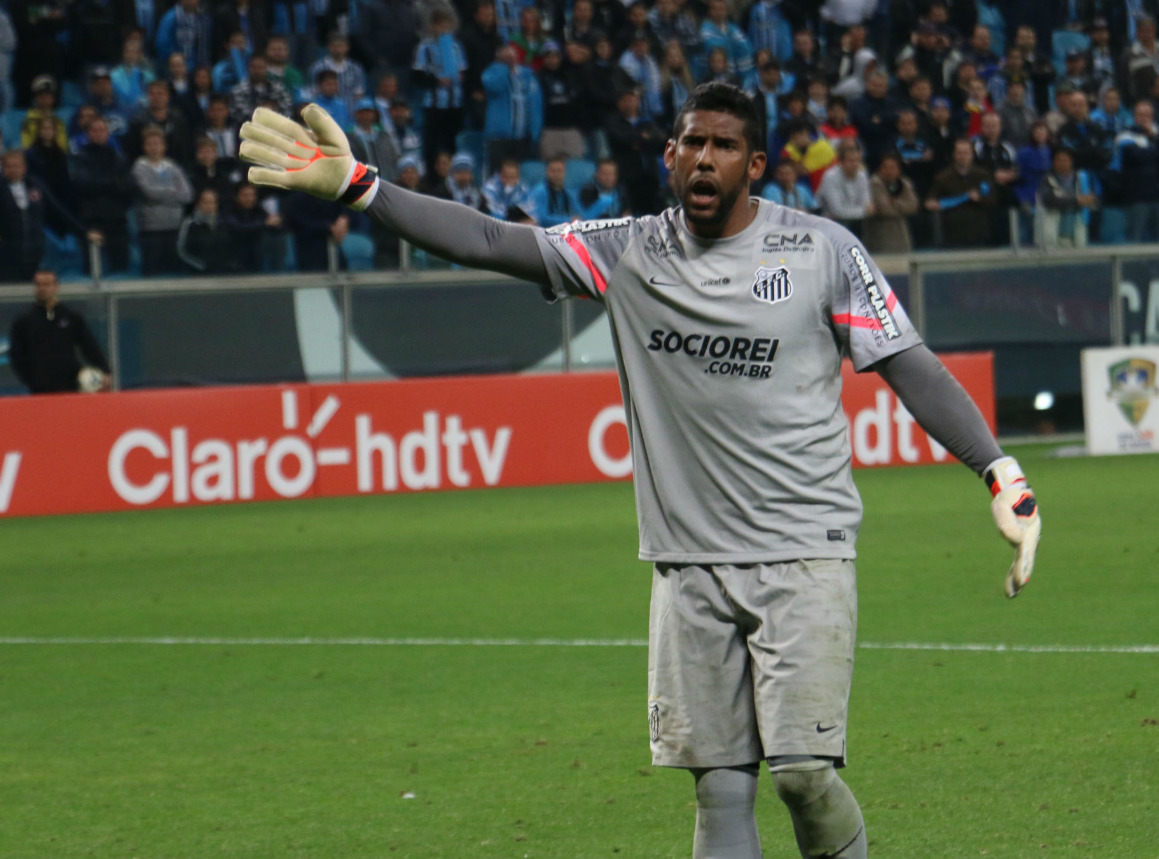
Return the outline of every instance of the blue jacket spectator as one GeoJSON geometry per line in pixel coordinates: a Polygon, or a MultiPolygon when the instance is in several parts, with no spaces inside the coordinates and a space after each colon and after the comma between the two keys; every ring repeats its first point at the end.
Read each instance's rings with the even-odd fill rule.
{"type": "Polygon", "coordinates": [[[489,213],[498,219],[519,222],[527,220],[534,208],[529,187],[521,180],[519,161],[509,158],[503,162],[498,173],[492,176],[484,185],[482,191],[489,213]]]}
{"type": "Polygon", "coordinates": [[[729,72],[737,78],[744,89],[751,89],[756,83],[753,64],[753,47],[738,25],[728,19],[726,0],[710,0],[708,15],[701,25],[700,36],[704,56],[708,55],[716,48],[722,48],[726,52],[729,62],[729,72]]]}
{"type": "Polygon", "coordinates": [[[659,66],[648,50],[648,39],[646,35],[638,34],[633,38],[630,48],[621,55],[619,65],[639,88],[641,93],[641,115],[646,119],[658,120],[664,112],[661,90],[662,82],[659,66]]]}
{"type": "Polygon", "coordinates": [[[540,226],[547,228],[570,222],[581,217],[579,200],[574,192],[565,187],[566,167],[564,159],[553,159],[546,164],[545,180],[532,189],[530,201],[531,208],[528,212],[540,226]]]}
{"type": "MultiPolygon", "coordinates": [[[[487,99],[484,125],[484,136],[489,139],[538,140],[543,124],[543,109],[541,91],[535,75],[530,68],[496,61],[483,71],[481,78],[487,99]]],[[[500,51],[510,51],[509,47],[500,51]]]]}
{"type": "Polygon", "coordinates": [[[244,45],[245,39],[241,33],[237,31],[231,39],[231,45],[225,56],[213,66],[212,73],[213,88],[215,92],[228,92],[238,84],[247,79],[247,66],[249,55],[244,45]]]}
{"type": "Polygon", "coordinates": [[[776,61],[783,64],[791,57],[793,48],[792,28],[782,12],[780,0],[758,0],[751,8],[749,16],[748,37],[754,53],[764,49],[769,50],[776,61]]]}
{"type": "Polygon", "coordinates": [[[1035,207],[1038,190],[1043,176],[1050,171],[1052,160],[1048,126],[1042,121],[1037,121],[1031,127],[1029,143],[1018,150],[1019,181],[1015,188],[1015,192],[1020,204],[1029,210],[1035,207]]]}
{"type": "Polygon", "coordinates": [[[158,25],[155,43],[157,56],[167,58],[173,53],[182,53],[189,68],[201,65],[209,66],[211,57],[212,23],[210,16],[199,8],[199,0],[179,0],[181,1],[162,16],[158,25]]]}

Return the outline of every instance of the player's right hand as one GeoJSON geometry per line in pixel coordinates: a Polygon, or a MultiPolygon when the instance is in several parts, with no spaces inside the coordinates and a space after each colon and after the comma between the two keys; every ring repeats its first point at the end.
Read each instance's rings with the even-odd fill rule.
{"type": "Polygon", "coordinates": [[[1005,592],[1008,598],[1014,598],[1029,581],[1032,575],[1041,528],[1041,523],[1036,500],[1017,461],[1012,457],[1003,457],[990,465],[983,474],[992,494],[991,510],[1001,534],[1016,548],[1015,559],[1006,577],[1005,592]]]}
{"type": "Polygon", "coordinates": [[[302,191],[327,200],[340,200],[356,209],[364,209],[373,198],[377,185],[376,174],[354,159],[346,136],[338,124],[319,105],[309,104],[302,110],[303,126],[269,109],[260,107],[255,110],[252,119],[244,124],[240,131],[242,142],[239,152],[241,158],[255,165],[249,169],[249,179],[253,184],[302,191]]]}

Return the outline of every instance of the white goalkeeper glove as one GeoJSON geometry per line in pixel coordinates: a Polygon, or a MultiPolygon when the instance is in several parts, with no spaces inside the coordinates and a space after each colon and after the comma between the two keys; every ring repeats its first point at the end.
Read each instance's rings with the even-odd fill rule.
{"type": "Polygon", "coordinates": [[[252,119],[243,124],[239,134],[243,141],[239,151],[241,158],[257,166],[249,168],[249,180],[254,184],[300,191],[328,200],[339,200],[357,210],[364,210],[373,199],[378,187],[378,177],[374,171],[353,158],[346,135],[328,113],[316,104],[309,104],[302,111],[305,127],[269,109],[260,107],[255,110],[252,119]]]}
{"type": "Polygon", "coordinates": [[[1006,578],[1005,591],[1007,597],[1014,598],[1031,579],[1041,528],[1041,522],[1035,498],[1017,461],[1012,457],[1003,457],[992,463],[983,473],[993,497],[991,505],[992,514],[1001,533],[1016,548],[1016,556],[1006,578]]]}

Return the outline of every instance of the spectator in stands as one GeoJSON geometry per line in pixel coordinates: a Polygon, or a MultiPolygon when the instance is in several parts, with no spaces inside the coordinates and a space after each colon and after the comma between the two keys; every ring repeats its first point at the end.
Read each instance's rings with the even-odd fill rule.
{"type": "Polygon", "coordinates": [[[135,197],[136,189],[129,166],[116,146],[111,142],[108,124],[104,117],[97,116],[89,124],[87,130],[88,141],[80,147],[73,158],[71,172],[79,220],[86,230],[102,233],[103,266],[106,272],[121,272],[129,268],[129,240],[127,215],[135,197]]]}
{"type": "Polygon", "coordinates": [[[1021,55],[1021,66],[1032,87],[1033,105],[1040,115],[1049,111],[1050,89],[1054,82],[1056,74],[1048,52],[1038,52],[1037,37],[1034,28],[1027,26],[1021,26],[1016,29],[1015,40],[1015,47],[1021,55]]]}
{"type": "Polygon", "coordinates": [[[946,247],[975,247],[988,245],[990,237],[990,222],[988,211],[994,202],[992,177],[984,170],[973,163],[975,149],[968,138],[959,138],[954,145],[951,165],[935,176],[925,207],[928,211],[942,213],[942,244],[946,247]]]}
{"type": "Polygon", "coordinates": [[[625,90],[619,96],[617,102],[617,114],[609,120],[605,130],[611,155],[617,162],[619,177],[627,192],[629,205],[634,215],[653,214],[660,210],[659,187],[659,159],[663,152],[669,135],[653,122],[643,117],[640,112],[640,99],[635,90],[625,90]]]}
{"type": "Polygon", "coordinates": [[[981,132],[981,121],[983,116],[994,112],[988,97],[984,83],[979,78],[973,78],[967,86],[966,97],[961,106],[958,120],[960,129],[964,136],[975,137],[981,132]]]}
{"type": "Polygon", "coordinates": [[[531,208],[530,213],[538,225],[548,228],[571,222],[581,218],[579,201],[574,192],[566,187],[566,164],[563,158],[556,157],[549,160],[545,166],[545,179],[531,190],[530,202],[531,208]]]}
{"type": "MultiPolygon", "coordinates": [[[[366,85],[366,75],[361,65],[349,58],[349,42],[345,36],[336,31],[330,34],[327,40],[327,54],[310,68],[310,78],[316,82],[321,71],[327,70],[335,72],[337,83],[337,95],[345,104],[347,117],[349,117],[355,103],[364,96],[366,85]]],[[[400,27],[401,21],[394,21],[387,26],[400,27]]],[[[348,127],[349,122],[342,127],[348,127]]]]}
{"type": "Polygon", "coordinates": [[[1019,216],[1022,242],[1027,245],[1033,241],[1033,221],[1038,191],[1042,178],[1051,169],[1052,161],[1051,134],[1045,121],[1037,120],[1031,125],[1028,142],[1018,149],[1018,160],[1019,180],[1015,190],[1019,202],[1020,212],[1019,216]]]}
{"type": "Polygon", "coordinates": [[[16,33],[13,73],[13,82],[19,107],[27,107],[32,84],[39,76],[46,75],[56,81],[62,80],[67,68],[67,30],[71,3],[61,0],[43,0],[43,2],[10,2],[5,4],[11,17],[16,33]]]}
{"type": "Polygon", "coordinates": [[[642,36],[647,42],[647,54],[655,58],[660,56],[662,44],[648,21],[649,7],[641,0],[632,0],[627,7],[627,22],[623,30],[616,34],[612,34],[615,50],[621,56],[626,52],[631,50],[633,40],[642,36]]]}
{"type": "Polygon", "coordinates": [[[709,51],[707,57],[707,70],[703,83],[709,82],[726,84],[731,86],[742,87],[742,83],[739,77],[733,72],[726,49],[720,46],[716,46],[709,51]]]}
{"type": "Polygon", "coordinates": [[[36,180],[28,176],[24,153],[20,150],[9,150],[0,155],[0,254],[0,283],[27,281],[40,265],[45,246],[44,228],[47,205],[42,188],[36,180]]]}
{"type": "Polygon", "coordinates": [[[190,127],[185,118],[170,104],[170,92],[166,81],[154,80],[146,87],[147,105],[136,113],[130,123],[124,142],[126,155],[134,164],[143,151],[143,130],[152,127],[160,129],[164,135],[164,150],[162,157],[167,153],[169,158],[183,166],[192,164],[192,143],[190,127]]]}
{"type": "MultiPolygon", "coordinates": [[[[249,118],[256,107],[271,101],[276,103],[278,112],[288,116],[292,105],[290,95],[281,84],[269,78],[265,56],[256,54],[249,58],[247,66],[248,72],[247,79],[234,86],[230,92],[230,114],[235,123],[240,124],[249,118]]],[[[347,122],[342,126],[346,128],[349,124],[349,114],[346,115],[347,122]]]]}
{"type": "Polygon", "coordinates": [[[292,64],[289,43],[284,36],[271,36],[266,45],[265,53],[268,79],[273,83],[280,84],[290,97],[292,104],[300,100],[302,91],[306,86],[304,74],[292,64]]]}
{"type": "Polygon", "coordinates": [[[1127,236],[1132,243],[1155,241],[1159,236],[1159,136],[1154,119],[1154,107],[1149,100],[1139,100],[1134,107],[1132,126],[1118,135],[1115,141],[1114,158],[1109,168],[1108,185],[1113,185],[1118,192],[1117,197],[1127,211],[1127,236]]]}
{"type": "Polygon", "coordinates": [[[420,159],[414,156],[405,156],[398,161],[398,169],[394,184],[411,191],[420,192],[423,178],[420,159]]]}
{"type": "Polygon", "coordinates": [[[174,102],[186,118],[193,128],[205,123],[205,116],[210,100],[214,94],[213,89],[211,72],[208,67],[201,66],[194,68],[191,77],[191,88],[184,96],[174,102]]]}
{"type": "Polygon", "coordinates": [[[87,82],[88,91],[85,104],[92,107],[109,122],[110,133],[118,137],[126,134],[133,114],[142,109],[139,105],[126,105],[121,103],[115,94],[109,69],[104,66],[95,66],[89,72],[87,82]]]}
{"type": "Polygon", "coordinates": [[[861,234],[861,221],[874,212],[868,177],[863,165],[860,145],[854,140],[844,140],[838,148],[838,163],[826,170],[816,195],[816,201],[825,216],[842,224],[856,233],[861,234]]]}
{"type": "Polygon", "coordinates": [[[1092,20],[1089,30],[1091,43],[1089,51],[1091,72],[1097,81],[1101,90],[1115,83],[1117,72],[1117,64],[1111,44],[1111,37],[1107,20],[1101,17],[1097,17],[1092,20]]]}
{"type": "MultiPolygon", "coordinates": [[[[182,270],[176,250],[177,235],[182,221],[184,209],[193,199],[193,191],[188,179],[178,163],[166,157],[166,132],[159,127],[149,126],[142,133],[142,154],[132,166],[132,176],[139,195],[137,218],[141,256],[141,274],[146,277],[162,274],[173,274],[182,270]]],[[[163,83],[158,83],[167,95],[168,91],[163,83]]]]}
{"type": "Polygon", "coordinates": [[[978,77],[987,83],[993,75],[997,73],[1002,62],[1002,58],[991,49],[991,37],[989,29],[981,23],[974,27],[970,42],[969,49],[964,53],[964,57],[970,59],[974,64],[978,77]]]}
{"type": "Polygon", "coordinates": [[[29,147],[38,136],[41,120],[48,117],[54,124],[55,133],[62,148],[67,148],[67,125],[55,112],[57,85],[55,79],[47,75],[41,75],[34,79],[31,87],[34,106],[28,110],[21,124],[20,144],[23,149],[29,147]]]}
{"type": "Polygon", "coordinates": [[[950,102],[944,97],[938,96],[931,101],[930,125],[927,137],[933,150],[933,169],[936,174],[951,164],[956,139],[952,121],[952,114],[950,102]]]}
{"type": "Polygon", "coordinates": [[[820,132],[836,149],[842,140],[848,139],[857,140],[859,136],[857,128],[848,121],[848,105],[846,99],[841,96],[831,96],[826,107],[826,120],[820,127],[820,132]]]}
{"type": "Polygon", "coordinates": [[[377,124],[378,112],[374,101],[365,97],[356,106],[353,125],[347,135],[355,159],[376,169],[386,181],[391,181],[395,178],[400,153],[395,150],[392,138],[377,124]]]}
{"type": "Polygon", "coordinates": [[[1058,82],[1067,82],[1086,97],[1090,106],[1097,104],[1100,86],[1099,81],[1089,72],[1086,53],[1076,48],[1066,51],[1064,72],[1058,82]]]}
{"type": "Polygon", "coordinates": [[[940,36],[937,26],[928,21],[921,24],[911,38],[911,43],[901,50],[897,57],[897,62],[912,58],[916,64],[919,76],[923,76],[930,80],[937,92],[944,91],[952,64],[951,49],[948,42],[940,36]]]}
{"type": "MultiPolygon", "coordinates": [[[[82,367],[80,359],[108,374],[109,366],[83,315],[58,300],[59,283],[54,271],[34,270],[35,304],[15,319],[10,335],[10,358],[13,371],[32,394],[74,392],[78,390],[78,377],[82,367]]],[[[102,390],[109,390],[107,377],[102,390]]]]}
{"type": "Polygon", "coordinates": [[[388,115],[389,122],[383,129],[389,138],[395,154],[391,169],[396,170],[398,159],[408,156],[422,157],[422,139],[414,125],[409,104],[403,96],[397,95],[391,103],[388,115]]]}
{"type": "Polygon", "coordinates": [[[0,112],[15,108],[15,99],[12,81],[12,73],[13,57],[17,44],[16,32],[11,19],[6,10],[0,8],[0,112]]]}
{"type": "MultiPolygon", "coordinates": [[[[284,222],[293,237],[298,271],[307,272],[330,271],[331,247],[333,247],[335,264],[340,271],[346,268],[346,262],[342,247],[350,226],[348,211],[340,201],[325,201],[300,192],[296,192],[286,196],[283,214],[284,222]]],[[[397,248],[397,236],[390,234],[393,238],[397,248]]],[[[376,266],[378,261],[376,241],[376,266]]]]}
{"type": "Polygon", "coordinates": [[[359,25],[356,37],[360,40],[361,54],[369,62],[372,57],[378,65],[375,70],[378,74],[389,70],[403,76],[410,65],[419,40],[420,22],[418,5],[408,0],[359,0],[359,25]]]}
{"type": "Polygon", "coordinates": [[[908,107],[914,111],[918,120],[919,132],[924,133],[928,132],[930,125],[929,119],[932,108],[933,94],[933,89],[929,79],[919,75],[911,83],[908,90],[908,97],[903,101],[899,102],[899,106],[908,107]]]}
{"type": "Polygon", "coordinates": [[[699,50],[699,26],[694,16],[676,0],[657,0],[647,17],[652,31],[661,44],[666,46],[674,40],[678,43],[687,63],[699,50]]]}
{"type": "Polygon", "coordinates": [[[599,161],[593,180],[582,187],[578,195],[583,219],[589,220],[617,218],[627,214],[626,195],[619,183],[617,163],[612,159],[606,158],[599,161]]]}
{"type": "Polygon", "coordinates": [[[869,74],[866,80],[866,91],[864,95],[849,105],[850,120],[858,130],[860,139],[865,151],[865,160],[872,166],[876,165],[877,160],[889,147],[896,129],[895,115],[898,105],[888,96],[889,78],[886,72],[878,70],[869,74]]]}
{"type": "Polygon", "coordinates": [[[240,273],[258,273],[268,269],[278,271],[281,267],[279,261],[285,257],[281,215],[263,208],[255,187],[243,182],[237,189],[233,205],[221,216],[230,239],[228,268],[240,273]]]}
{"type": "Polygon", "coordinates": [[[904,173],[911,181],[919,194],[924,196],[930,186],[934,173],[934,162],[935,152],[930,140],[919,133],[919,126],[916,113],[910,109],[901,109],[897,115],[897,134],[892,151],[896,153],[904,173]]]}
{"type": "Polygon", "coordinates": [[[594,133],[590,136],[603,142],[597,147],[601,151],[606,151],[606,142],[603,137],[603,131],[608,121],[616,112],[616,100],[619,90],[623,85],[625,74],[614,61],[610,38],[601,35],[597,38],[592,57],[584,64],[585,80],[585,100],[587,104],[587,110],[594,133]]]}
{"type": "Polygon", "coordinates": [[[609,38],[623,31],[627,23],[626,6],[619,0],[593,0],[593,14],[592,19],[594,28],[601,34],[609,38]]]}
{"type": "Polygon", "coordinates": [[[748,23],[748,39],[754,51],[768,50],[773,58],[782,62],[788,59],[793,51],[793,35],[790,23],[783,10],[781,0],[758,0],[750,7],[748,23]]]}
{"type": "Polygon", "coordinates": [[[454,151],[456,139],[464,124],[464,95],[462,83],[467,67],[467,58],[464,48],[455,35],[456,19],[450,8],[438,7],[431,14],[430,23],[432,35],[420,43],[416,52],[412,73],[412,83],[423,89],[423,155],[428,171],[432,169],[436,153],[454,151]]]}
{"type": "MultiPolygon", "coordinates": [[[[465,97],[466,123],[473,128],[481,128],[483,124],[486,96],[481,78],[483,71],[494,61],[496,53],[503,43],[498,32],[494,0],[481,0],[475,6],[472,19],[464,25],[460,33],[460,40],[466,56],[467,66],[462,83],[465,97]]],[[[590,17],[590,0],[578,0],[576,5],[585,4],[590,17]]],[[[579,12],[573,9],[573,19],[579,12]]]]}
{"type": "Polygon", "coordinates": [[[156,77],[144,53],[141,33],[133,32],[124,39],[121,56],[121,63],[112,69],[110,77],[114,93],[123,110],[130,113],[143,106],[146,101],[146,86],[156,77]]]}
{"type": "Polygon", "coordinates": [[[545,161],[554,157],[581,158],[585,155],[585,146],[580,124],[584,108],[582,103],[583,91],[583,81],[580,69],[563,66],[560,48],[556,42],[550,41],[545,44],[543,52],[543,66],[539,74],[539,84],[543,96],[544,114],[544,124],[539,143],[539,156],[545,161]]]}
{"type": "Polygon", "coordinates": [[[772,182],[766,185],[762,192],[762,198],[792,209],[816,215],[820,211],[807,181],[799,181],[796,163],[785,158],[777,163],[772,182]]]}
{"type": "Polygon", "coordinates": [[[218,157],[236,159],[238,152],[238,126],[231,122],[229,108],[229,101],[224,95],[214,95],[210,99],[205,115],[205,124],[200,130],[201,134],[213,141],[216,146],[218,157]]]}
{"type": "Polygon", "coordinates": [[[1008,210],[1018,207],[1018,199],[1015,191],[1019,177],[1016,149],[1003,139],[1001,121],[996,113],[989,113],[982,116],[980,133],[974,142],[975,150],[974,163],[988,172],[994,180],[994,199],[997,207],[991,210],[991,236],[993,243],[1006,246],[1010,241],[1008,210]]]}
{"type": "Polygon", "coordinates": [[[1116,136],[1121,132],[1131,127],[1134,121],[1132,114],[1122,104],[1119,88],[1110,85],[1101,92],[1099,99],[1099,107],[1091,112],[1090,119],[1111,135],[1116,136]]]}
{"type": "Polygon", "coordinates": [[[780,160],[790,160],[796,165],[799,180],[807,181],[814,192],[818,190],[825,172],[837,162],[837,152],[825,137],[819,136],[814,140],[807,119],[796,119],[789,122],[783,129],[788,141],[780,153],[780,160]]]}
{"type": "Polygon", "coordinates": [[[431,167],[424,176],[420,184],[421,193],[441,199],[454,200],[453,196],[450,191],[450,175],[451,155],[446,152],[438,152],[431,167]]]}
{"type": "Polygon", "coordinates": [[[824,77],[824,69],[813,33],[806,29],[799,29],[793,35],[792,55],[783,62],[783,71],[798,81],[804,81],[824,77]]]}
{"type": "Polygon", "coordinates": [[[268,33],[266,11],[259,2],[250,2],[250,0],[227,0],[218,5],[215,14],[215,31],[220,34],[238,31],[243,33],[245,40],[244,48],[248,55],[266,52],[268,33]]]}
{"type": "Polygon", "coordinates": [[[193,212],[184,218],[180,226],[177,242],[177,253],[189,271],[201,274],[217,274],[229,271],[232,258],[232,237],[219,216],[219,196],[217,191],[210,187],[205,187],[196,196],[196,202],[193,212]]]}
{"type": "MultiPolygon", "coordinates": [[[[779,103],[786,90],[785,82],[778,64],[772,59],[760,65],[758,85],[752,93],[752,99],[758,120],[758,127],[764,131],[763,142],[768,151],[772,151],[776,143],[778,127],[781,120],[779,103]]],[[[663,125],[664,128],[672,128],[675,117],[684,101],[677,101],[675,91],[670,101],[673,110],[663,125]]],[[[681,93],[686,100],[690,92],[681,93]]]]}
{"type": "Polygon", "coordinates": [[[1124,52],[1121,61],[1123,76],[1130,99],[1136,101],[1149,95],[1155,80],[1159,75],[1159,43],[1156,39],[1156,24],[1151,17],[1145,16],[1136,20],[1136,38],[1124,52]]]}
{"type": "Polygon", "coordinates": [[[68,164],[67,151],[59,145],[56,135],[57,126],[51,117],[41,117],[37,138],[25,152],[27,175],[37,182],[52,202],[46,213],[46,225],[61,237],[72,231],[75,211],[75,202],[68,164]]]}
{"type": "Polygon", "coordinates": [[[208,188],[216,192],[218,200],[229,200],[233,198],[235,188],[242,178],[241,166],[233,159],[220,156],[215,142],[210,137],[202,136],[195,140],[195,160],[189,174],[195,200],[199,199],[201,191],[208,188]]]}
{"type": "Polygon", "coordinates": [[[453,200],[474,209],[481,211],[486,211],[486,205],[481,191],[475,183],[474,174],[475,163],[473,157],[467,153],[457,153],[452,157],[450,167],[451,171],[448,183],[448,189],[453,200]]]}
{"type": "Polygon", "coordinates": [[[649,51],[650,43],[647,33],[637,33],[632,39],[629,47],[620,58],[619,65],[631,79],[640,96],[640,115],[647,120],[656,121],[663,115],[662,80],[659,66],[649,51]]]}
{"type": "Polygon", "coordinates": [[[1009,82],[1006,89],[1006,98],[996,112],[1001,122],[1005,138],[1016,147],[1024,145],[1029,138],[1030,127],[1038,118],[1037,113],[1026,98],[1026,88],[1023,80],[1017,77],[1009,82]]]}
{"type": "Polygon", "coordinates": [[[339,94],[338,74],[331,69],[324,68],[317,71],[314,81],[315,85],[312,101],[320,106],[344,129],[348,129],[352,123],[352,119],[348,110],[345,99],[339,94]]]}
{"type": "Polygon", "coordinates": [[[89,142],[87,131],[90,124],[100,113],[91,105],[82,104],[77,109],[73,116],[69,126],[68,148],[69,152],[74,154],[83,146],[89,142]]]}
{"type": "Polygon", "coordinates": [[[1059,107],[1067,119],[1057,133],[1058,145],[1071,151],[1076,170],[1100,171],[1109,164],[1113,153],[1114,142],[1111,135],[1098,125],[1090,121],[1087,98],[1068,84],[1064,83],[1057,88],[1056,95],[1059,107]]]}
{"type": "Polygon", "coordinates": [[[196,124],[195,117],[200,111],[189,109],[189,102],[192,95],[193,83],[183,53],[173,53],[168,58],[166,64],[166,79],[170,87],[171,102],[177,106],[191,123],[196,124]]]}
{"type": "Polygon", "coordinates": [[[378,123],[385,129],[391,124],[390,115],[390,109],[393,102],[399,97],[398,76],[392,72],[387,72],[382,74],[377,83],[375,95],[373,100],[378,114],[378,123]]]}
{"type": "Polygon", "coordinates": [[[157,57],[166,57],[175,52],[182,53],[188,66],[210,66],[212,50],[212,23],[208,14],[200,8],[199,0],[181,0],[162,16],[157,26],[155,52],[157,57]]]}
{"type": "Polygon", "coordinates": [[[863,223],[863,240],[868,250],[873,254],[890,253],[909,253],[912,248],[908,219],[917,213],[919,207],[918,198],[913,185],[902,173],[900,157],[895,153],[887,153],[882,159],[876,172],[870,181],[872,213],[863,223]]]}
{"type": "Polygon", "coordinates": [[[1054,152],[1051,171],[1044,176],[1040,185],[1038,199],[1038,211],[1039,233],[1043,247],[1084,247],[1087,243],[1091,210],[1099,206],[1093,179],[1086,170],[1075,170],[1075,162],[1069,150],[1059,147],[1054,152]]]}
{"type": "Polygon", "coordinates": [[[700,27],[700,40],[705,51],[709,53],[717,47],[724,49],[728,60],[728,71],[737,78],[742,88],[752,88],[755,84],[755,77],[753,65],[753,47],[737,24],[730,19],[726,0],[708,0],[708,13],[700,27]]]}
{"type": "MultiPolygon", "coordinates": [[[[828,84],[822,77],[805,81],[804,86],[806,93],[806,111],[813,122],[818,127],[824,124],[828,118],[828,107],[831,96],[828,84]]],[[[848,102],[846,98],[846,117],[848,102]]]]}
{"type": "MultiPolygon", "coordinates": [[[[872,74],[879,71],[886,75],[886,89],[884,94],[888,94],[888,73],[879,67],[877,55],[872,49],[866,46],[861,46],[853,55],[852,63],[847,70],[843,69],[844,74],[837,81],[832,88],[832,93],[844,96],[851,101],[859,98],[866,93],[868,82],[868,77],[872,74]]],[[[864,28],[854,28],[860,31],[864,28]]]]}
{"type": "Polygon", "coordinates": [[[537,75],[542,67],[542,51],[546,40],[543,30],[541,13],[534,5],[522,7],[519,12],[519,30],[511,36],[509,42],[515,53],[517,62],[521,65],[529,67],[537,75]]]}
{"type": "Polygon", "coordinates": [[[213,88],[215,92],[229,92],[237,85],[247,79],[247,65],[250,55],[246,48],[246,42],[244,34],[240,31],[234,31],[229,36],[225,44],[221,59],[212,67],[213,88]]]}
{"type": "Polygon", "coordinates": [[[487,207],[488,213],[501,220],[517,222],[530,222],[528,210],[532,208],[530,201],[530,188],[522,181],[520,161],[509,157],[502,162],[499,170],[484,185],[482,191],[487,207]]]}
{"type": "Polygon", "coordinates": [[[543,102],[537,79],[531,69],[518,63],[516,53],[510,45],[504,45],[497,51],[495,60],[482,74],[481,78],[487,98],[484,133],[488,149],[488,163],[494,165],[508,158],[525,159],[531,157],[533,143],[539,139],[543,122],[543,102]]]}

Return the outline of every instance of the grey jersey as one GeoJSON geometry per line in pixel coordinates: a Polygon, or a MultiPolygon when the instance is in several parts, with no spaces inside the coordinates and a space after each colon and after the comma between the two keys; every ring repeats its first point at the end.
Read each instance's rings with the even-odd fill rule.
{"type": "Polygon", "coordinates": [[[713,241],[698,239],[685,228],[679,208],[656,216],[564,225],[536,235],[555,297],[584,296],[605,302],[613,335],[632,451],[642,560],[680,563],[754,563],[816,558],[853,558],[862,507],[853,481],[846,419],[840,405],[842,354],[848,355],[858,371],[921,342],[886,281],[861,244],[838,224],[761,200],[754,222],[737,236],[713,241]]]}

